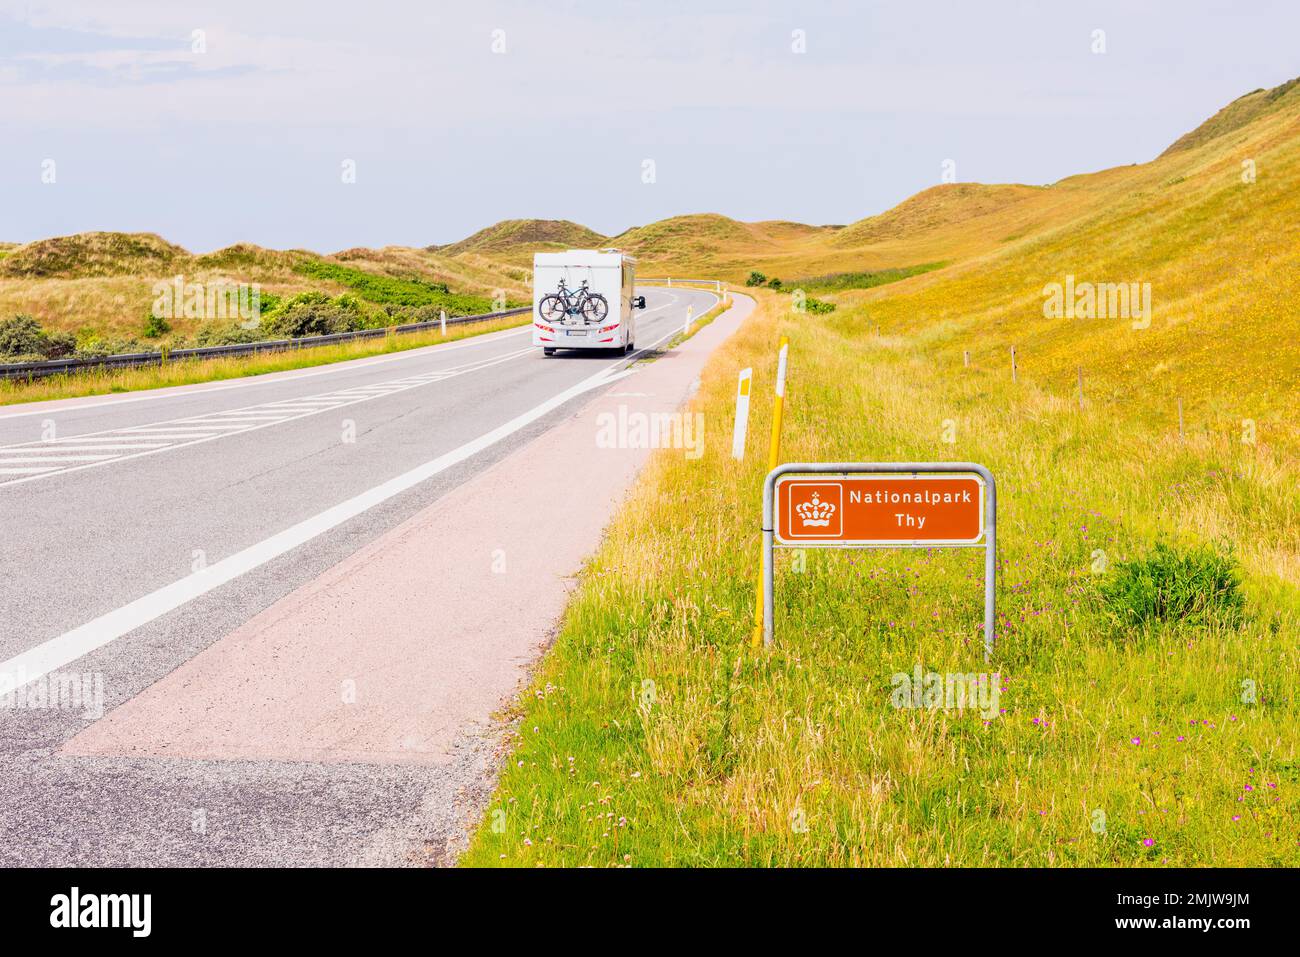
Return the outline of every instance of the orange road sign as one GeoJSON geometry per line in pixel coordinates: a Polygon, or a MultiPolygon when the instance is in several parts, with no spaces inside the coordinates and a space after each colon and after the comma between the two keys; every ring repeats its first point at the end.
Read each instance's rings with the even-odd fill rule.
{"type": "Polygon", "coordinates": [[[997,494],[993,472],[978,463],[946,462],[916,463],[829,462],[825,463],[789,463],[771,468],[764,482],[762,511],[761,636],[764,645],[771,647],[775,638],[775,548],[982,548],[984,552],[984,609],[983,638],[985,661],[991,660],[995,642],[997,554],[997,494]]]}
{"type": "Polygon", "coordinates": [[[935,474],[920,476],[901,474],[855,474],[840,476],[783,476],[776,482],[775,536],[778,543],[791,546],[885,546],[894,547],[977,544],[984,535],[985,481],[977,474],[935,474]]]}

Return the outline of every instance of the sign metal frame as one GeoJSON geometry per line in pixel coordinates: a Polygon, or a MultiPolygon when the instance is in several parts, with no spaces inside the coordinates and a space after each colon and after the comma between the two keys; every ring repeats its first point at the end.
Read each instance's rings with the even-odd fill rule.
{"type": "Polygon", "coordinates": [[[811,548],[864,549],[883,548],[979,548],[985,549],[985,597],[984,638],[985,660],[990,660],[994,648],[996,600],[996,482],[991,472],[981,464],[959,462],[859,463],[786,463],[771,470],[764,481],[762,527],[763,638],[764,646],[771,647],[774,639],[774,553],[776,548],[798,549],[811,548]],[[981,479],[983,507],[983,541],[953,542],[919,540],[875,543],[862,543],[831,541],[777,542],[775,536],[775,504],[779,479],[788,475],[811,475],[827,477],[871,474],[917,478],[957,474],[973,475],[981,479]]]}

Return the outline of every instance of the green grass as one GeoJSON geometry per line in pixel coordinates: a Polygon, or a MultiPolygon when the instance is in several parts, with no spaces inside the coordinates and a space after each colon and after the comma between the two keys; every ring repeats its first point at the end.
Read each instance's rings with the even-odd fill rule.
{"type": "Polygon", "coordinates": [[[296,271],[311,278],[336,282],[348,287],[363,299],[376,304],[413,308],[430,307],[446,310],[449,315],[476,315],[493,311],[493,302],[486,297],[451,293],[446,284],[418,279],[401,279],[377,274],[332,263],[306,260],[295,266],[296,271]]]}
{"type": "Polygon", "coordinates": [[[933,262],[913,266],[858,272],[843,272],[811,277],[792,281],[787,285],[793,288],[801,288],[808,292],[836,292],[854,289],[868,289],[902,280],[912,276],[939,269],[945,266],[947,262],[933,262]]]}
{"type": "Polygon", "coordinates": [[[763,310],[711,361],[695,403],[706,417],[706,453],[699,460],[658,452],[585,573],[554,646],[513,709],[513,738],[498,788],[462,862],[468,865],[1016,865],[1300,865],[1300,704],[1294,690],[1300,605],[1295,584],[1274,574],[1276,554],[1300,549],[1295,467],[1272,452],[1200,432],[1184,441],[1123,403],[1078,406],[1023,377],[1014,385],[1003,370],[955,367],[934,329],[910,337],[872,334],[858,312],[789,318],[784,298],[761,292],[763,310]],[[981,555],[976,551],[834,552],[782,553],[777,579],[778,628],[774,651],[750,652],[759,503],[777,335],[792,338],[783,460],[973,460],[987,464],[998,478],[1000,543],[997,671],[1001,713],[990,721],[971,711],[895,709],[892,676],[913,671],[980,673],[981,555]],[[1200,547],[1198,515],[1223,514],[1226,544],[1241,555],[1246,603],[1240,626],[1158,619],[1117,632],[1101,590],[1127,561],[1143,561],[1158,541],[1189,551],[1200,547]],[[728,457],[735,371],[755,367],[755,399],[747,460],[739,466],[728,457]],[[1270,527],[1270,548],[1257,548],[1255,526],[1270,527]],[[948,419],[957,426],[954,444],[943,440],[948,419]]]}

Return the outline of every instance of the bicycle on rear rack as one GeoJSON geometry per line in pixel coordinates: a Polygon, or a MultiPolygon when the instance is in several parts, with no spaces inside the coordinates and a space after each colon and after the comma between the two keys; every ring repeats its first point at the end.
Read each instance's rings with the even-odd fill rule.
{"type": "Polygon", "coordinates": [[[539,317],[550,322],[559,322],[580,317],[586,323],[600,322],[608,313],[608,303],[604,295],[590,292],[587,280],[583,280],[579,289],[575,291],[568,290],[565,279],[560,279],[557,292],[548,294],[541,299],[538,306],[539,317]]]}

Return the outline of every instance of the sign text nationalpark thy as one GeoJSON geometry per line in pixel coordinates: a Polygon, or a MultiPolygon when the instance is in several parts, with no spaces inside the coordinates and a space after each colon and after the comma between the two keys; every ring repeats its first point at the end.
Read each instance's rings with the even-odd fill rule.
{"type": "Polygon", "coordinates": [[[971,474],[933,475],[863,475],[815,477],[781,476],[776,485],[776,539],[787,546],[885,545],[897,547],[976,543],[984,536],[984,482],[980,476],[971,474]]]}

